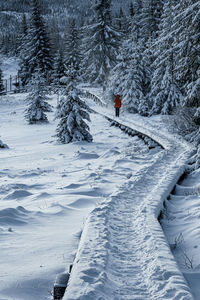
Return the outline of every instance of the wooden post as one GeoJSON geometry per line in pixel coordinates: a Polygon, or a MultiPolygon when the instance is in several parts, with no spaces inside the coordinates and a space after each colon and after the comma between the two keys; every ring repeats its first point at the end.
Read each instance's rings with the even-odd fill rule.
{"type": "Polygon", "coordinates": [[[12,76],[10,74],[10,93],[12,90],[12,76]]]}
{"type": "Polygon", "coordinates": [[[8,83],[6,78],[5,80],[5,86],[6,94],[8,91],[8,83]]]}
{"type": "Polygon", "coordinates": [[[69,273],[62,273],[57,276],[56,281],[54,285],[54,292],[53,296],[54,298],[52,299],[57,300],[61,300],[64,295],[68,282],[70,275],[69,273]]]}

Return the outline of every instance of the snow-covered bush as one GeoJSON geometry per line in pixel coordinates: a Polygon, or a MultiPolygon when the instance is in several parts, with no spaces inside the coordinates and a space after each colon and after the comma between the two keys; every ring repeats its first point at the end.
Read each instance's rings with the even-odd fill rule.
{"type": "Polygon", "coordinates": [[[49,122],[45,113],[47,112],[51,112],[52,110],[52,106],[47,102],[48,98],[46,95],[45,85],[45,81],[39,69],[33,76],[31,81],[31,85],[30,87],[31,91],[26,99],[28,103],[28,107],[25,111],[25,117],[29,123],[29,124],[33,124],[39,122],[49,122]]]}

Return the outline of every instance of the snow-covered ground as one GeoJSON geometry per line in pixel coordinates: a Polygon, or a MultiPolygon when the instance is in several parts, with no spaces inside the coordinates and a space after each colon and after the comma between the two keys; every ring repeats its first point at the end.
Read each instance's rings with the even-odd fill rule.
{"type": "MultiPolygon", "coordinates": [[[[10,148],[0,150],[0,231],[1,249],[0,264],[1,268],[0,279],[0,299],[33,300],[52,299],[51,294],[54,280],[57,274],[63,272],[73,263],[71,278],[64,299],[105,300],[128,300],[192,299],[192,295],[171,253],[160,226],[157,220],[163,201],[170,193],[182,172],[192,150],[190,146],[179,137],[168,133],[161,119],[147,119],[122,113],[119,119],[121,123],[151,136],[165,147],[165,151],[158,147],[150,150],[139,137],[130,137],[116,128],[111,126],[105,118],[97,114],[91,114],[91,132],[94,139],[93,143],[80,142],[64,145],[59,144],[54,136],[57,122],[54,118],[54,112],[47,114],[50,122],[44,125],[28,125],[24,119],[25,99],[26,95],[2,96],[0,103],[0,137],[10,148]]],[[[91,101],[87,100],[92,108],[109,117],[113,117],[113,107],[99,107],[91,101]]],[[[187,279],[192,288],[197,278],[191,272],[187,279]]],[[[50,102],[55,108],[57,100],[56,96],[52,96],[50,102]]],[[[193,247],[199,246],[193,234],[193,247]]]]}
{"type": "MultiPolygon", "coordinates": [[[[147,166],[127,183],[122,186],[116,193],[105,199],[92,211],[87,220],[73,267],[68,286],[64,298],[68,300],[80,299],[84,300],[101,299],[107,300],[112,299],[118,300],[131,299],[194,299],[182,274],[179,270],[168,246],[161,228],[157,220],[164,199],[168,196],[184,170],[184,165],[192,153],[192,148],[179,137],[168,133],[160,122],[154,123],[133,115],[127,123],[127,115],[122,114],[119,120],[122,124],[135,128],[153,137],[167,149],[161,153],[151,166],[147,166]]],[[[107,108],[95,108],[100,112],[110,117],[113,113],[107,108]]]]}
{"type": "MultiPolygon", "coordinates": [[[[79,237],[88,213],[94,208],[97,203],[115,193],[125,184],[136,177],[160,155],[160,149],[149,151],[143,141],[136,137],[130,137],[116,128],[110,126],[109,122],[99,115],[91,114],[91,132],[94,139],[93,143],[80,142],[66,145],[59,144],[54,136],[57,123],[54,119],[54,113],[49,113],[50,124],[40,125],[28,125],[23,117],[25,106],[24,100],[27,95],[17,94],[18,95],[2,96],[0,103],[0,128],[1,138],[10,148],[0,152],[0,231],[1,249],[0,264],[1,268],[0,281],[0,299],[38,300],[48,299],[56,276],[72,263],[78,246],[79,237]]],[[[55,107],[57,98],[52,96],[51,104],[55,107]]]]}
{"type": "Polygon", "coordinates": [[[200,244],[200,186],[199,182],[200,174],[198,170],[190,174],[179,184],[177,184],[175,189],[166,202],[166,206],[164,211],[163,218],[161,223],[166,236],[170,245],[172,251],[177,261],[180,268],[191,287],[194,297],[196,300],[200,299],[200,288],[199,284],[200,276],[200,256],[199,252],[200,244]]]}

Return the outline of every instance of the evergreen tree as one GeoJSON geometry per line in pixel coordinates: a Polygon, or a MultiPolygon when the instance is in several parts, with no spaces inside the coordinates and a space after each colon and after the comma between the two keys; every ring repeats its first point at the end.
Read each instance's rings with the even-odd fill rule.
{"type": "Polygon", "coordinates": [[[0,67],[0,94],[1,96],[4,92],[5,88],[4,87],[3,80],[2,71],[0,67]]]}
{"type": "Polygon", "coordinates": [[[19,68],[20,79],[22,86],[25,86],[27,83],[29,76],[30,76],[29,71],[29,62],[26,56],[27,46],[27,42],[28,42],[27,38],[28,32],[28,27],[26,17],[25,13],[22,18],[21,24],[20,27],[20,32],[18,38],[18,45],[19,43],[18,50],[20,60],[19,64],[20,70],[19,68]]]}
{"type": "Polygon", "coordinates": [[[30,83],[31,87],[31,91],[26,99],[28,103],[28,107],[25,111],[25,117],[29,123],[30,124],[32,124],[40,122],[49,122],[45,113],[47,112],[51,112],[52,110],[52,106],[48,104],[48,98],[46,95],[45,84],[45,80],[43,76],[41,69],[37,69],[35,74],[33,74],[32,79],[30,83]]]}
{"type": "Polygon", "coordinates": [[[113,17],[112,25],[115,29],[122,33],[122,38],[126,36],[128,36],[129,30],[129,20],[126,16],[126,15],[121,7],[120,6],[120,10],[118,14],[117,13],[114,19],[113,17]]]}
{"type": "Polygon", "coordinates": [[[109,78],[107,87],[106,91],[107,97],[110,101],[112,104],[116,94],[119,94],[123,99],[124,84],[125,80],[124,77],[127,70],[127,49],[126,44],[127,42],[125,41],[121,46],[120,51],[117,57],[117,62],[118,62],[111,72],[109,78]]]}
{"type": "Polygon", "coordinates": [[[127,110],[130,112],[134,113],[138,112],[139,104],[140,106],[140,113],[145,114],[146,114],[146,108],[143,108],[140,104],[144,98],[145,96],[145,83],[146,79],[145,78],[147,74],[147,70],[145,70],[145,67],[142,54],[140,50],[139,44],[135,43],[135,41],[130,39],[129,44],[129,53],[131,53],[127,56],[130,57],[129,63],[127,65],[126,71],[124,76],[123,93],[123,103],[127,110]]]}
{"type": "Polygon", "coordinates": [[[91,121],[88,112],[89,108],[84,101],[80,99],[78,91],[75,86],[76,82],[76,72],[73,68],[72,64],[68,69],[66,80],[67,85],[64,92],[64,96],[60,100],[57,109],[57,118],[60,119],[57,128],[57,136],[61,143],[68,143],[78,141],[85,141],[92,142],[92,137],[89,131],[89,127],[84,120],[91,121]]]}
{"type": "Polygon", "coordinates": [[[184,10],[182,10],[180,14],[179,5],[176,6],[176,15],[174,19],[174,24],[178,25],[176,30],[177,40],[178,42],[176,46],[177,61],[176,74],[177,77],[185,96],[182,105],[194,109],[194,120],[197,125],[200,125],[200,65],[199,61],[200,45],[200,4],[198,0],[191,0],[189,1],[184,1],[184,10]]]}
{"type": "Polygon", "coordinates": [[[110,72],[115,65],[116,61],[117,52],[120,36],[119,32],[117,32],[112,28],[111,23],[111,17],[110,12],[111,0],[98,0],[94,7],[95,18],[93,21],[93,23],[86,28],[86,32],[88,36],[84,38],[85,52],[84,50],[85,68],[85,80],[95,83],[106,83],[110,72]]]}
{"type": "Polygon", "coordinates": [[[132,1],[130,2],[129,11],[130,17],[133,17],[134,15],[134,11],[133,2],[132,1]]]}
{"type": "Polygon", "coordinates": [[[74,72],[76,72],[76,78],[80,80],[80,75],[81,55],[81,49],[80,32],[76,24],[75,19],[71,18],[70,17],[67,24],[67,28],[65,36],[65,69],[68,70],[68,68],[73,68],[74,72]]]}
{"type": "Polygon", "coordinates": [[[118,63],[114,69],[111,76],[110,81],[109,87],[110,91],[115,94],[117,93],[121,95],[123,102],[123,107],[128,111],[134,113],[139,112],[144,115],[147,115],[148,104],[145,98],[148,90],[149,80],[149,71],[148,66],[146,62],[148,60],[146,55],[143,51],[140,41],[140,22],[141,2],[138,0],[135,7],[135,12],[134,16],[131,21],[130,25],[131,31],[129,39],[125,40],[121,47],[120,55],[118,57],[118,63]]]}
{"type": "Polygon", "coordinates": [[[156,39],[161,17],[163,4],[163,0],[142,0],[142,8],[140,25],[141,27],[141,35],[144,43],[150,42],[150,43],[154,41],[156,39]]]}
{"type": "Polygon", "coordinates": [[[43,74],[44,77],[47,81],[51,77],[52,65],[52,59],[51,55],[50,44],[47,34],[43,19],[42,18],[40,9],[39,4],[39,0],[32,0],[31,5],[32,3],[32,10],[30,22],[30,27],[28,35],[27,49],[26,54],[26,59],[29,64],[29,80],[31,77],[33,73],[34,75],[35,70],[39,68],[43,74]]]}
{"type": "Polygon", "coordinates": [[[56,57],[55,56],[53,71],[52,77],[52,81],[54,85],[58,85],[62,84],[60,80],[64,75],[65,77],[65,72],[64,57],[62,49],[58,50],[56,57]]]}
{"type": "Polygon", "coordinates": [[[158,39],[152,47],[156,50],[154,54],[156,58],[153,64],[154,70],[151,83],[151,91],[149,97],[152,102],[152,107],[149,114],[152,115],[161,113],[166,114],[170,114],[176,106],[181,104],[182,98],[182,94],[175,77],[174,71],[175,67],[174,48],[174,33],[171,29],[171,26],[173,18],[173,10],[174,8],[173,1],[167,1],[164,6],[164,10],[161,21],[161,28],[159,34],[158,39]]]}

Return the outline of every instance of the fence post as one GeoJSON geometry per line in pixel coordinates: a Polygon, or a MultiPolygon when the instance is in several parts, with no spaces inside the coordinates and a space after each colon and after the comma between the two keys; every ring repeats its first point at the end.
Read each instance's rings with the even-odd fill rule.
{"type": "Polygon", "coordinates": [[[12,76],[10,74],[10,93],[12,90],[12,76]]]}
{"type": "Polygon", "coordinates": [[[8,91],[8,83],[6,78],[5,80],[5,84],[6,94],[8,91]]]}

